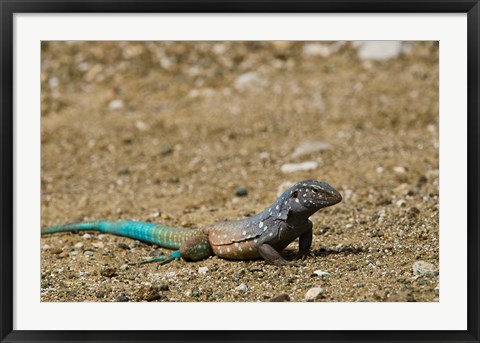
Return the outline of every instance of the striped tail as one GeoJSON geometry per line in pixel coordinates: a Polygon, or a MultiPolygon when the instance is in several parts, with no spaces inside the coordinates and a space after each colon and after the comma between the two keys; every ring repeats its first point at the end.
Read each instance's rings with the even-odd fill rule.
{"type": "Polygon", "coordinates": [[[93,222],[76,223],[46,228],[41,229],[42,234],[49,234],[61,232],[82,231],[97,231],[131,238],[158,245],[165,248],[174,249],[179,249],[181,244],[186,240],[198,234],[196,229],[177,228],[159,225],[151,223],[134,221],[117,222],[103,221],[95,221],[93,222]]]}

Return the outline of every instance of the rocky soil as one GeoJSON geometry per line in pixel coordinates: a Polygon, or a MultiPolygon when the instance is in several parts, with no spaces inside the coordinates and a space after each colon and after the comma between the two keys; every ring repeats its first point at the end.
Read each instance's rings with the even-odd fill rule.
{"type": "MultiPolygon", "coordinates": [[[[166,265],[129,266],[125,263],[168,253],[166,249],[126,238],[92,232],[56,234],[42,237],[41,301],[244,301],[439,301],[438,158],[438,46],[434,43],[360,42],[43,42],[42,51],[42,227],[94,219],[151,221],[171,226],[198,227],[227,219],[240,219],[265,209],[289,183],[311,178],[326,181],[342,192],[344,202],[313,215],[314,237],[311,253],[300,266],[276,267],[260,261],[230,261],[212,257],[200,262],[174,261],[166,265]]],[[[298,246],[294,242],[288,249],[293,251],[298,246]]]]}

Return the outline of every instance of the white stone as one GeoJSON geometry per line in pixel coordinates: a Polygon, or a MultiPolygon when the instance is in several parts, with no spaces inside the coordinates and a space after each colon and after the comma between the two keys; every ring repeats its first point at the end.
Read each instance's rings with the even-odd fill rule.
{"type": "Polygon", "coordinates": [[[149,129],[149,127],[145,122],[141,120],[137,120],[135,123],[135,127],[139,130],[141,131],[145,131],[149,129]]]}
{"type": "Polygon", "coordinates": [[[340,42],[331,44],[321,43],[306,43],[303,48],[303,55],[306,57],[312,57],[317,56],[325,58],[338,51],[343,44],[342,43],[344,42],[340,42]]]}
{"type": "Polygon", "coordinates": [[[358,49],[358,56],[362,61],[371,60],[385,60],[398,57],[400,54],[409,52],[410,49],[408,43],[401,41],[356,41],[351,44],[358,49]]]}
{"type": "Polygon", "coordinates": [[[331,149],[331,145],[329,143],[321,141],[308,141],[295,148],[294,153],[293,151],[292,157],[294,158],[306,155],[331,149]]]}
{"type": "Polygon", "coordinates": [[[413,265],[412,269],[414,274],[414,275],[427,276],[433,276],[438,275],[438,271],[433,264],[430,263],[425,261],[416,261],[413,265]]]}
{"type": "Polygon", "coordinates": [[[315,161],[305,161],[307,162],[297,163],[288,163],[281,166],[281,171],[284,173],[291,173],[301,171],[307,171],[316,169],[319,167],[319,163],[315,161]]]}
{"type": "Polygon", "coordinates": [[[104,247],[104,246],[103,242],[95,242],[91,244],[93,245],[92,246],[96,248],[103,249],[104,247]]]}
{"type": "Polygon", "coordinates": [[[253,88],[265,87],[268,85],[268,81],[255,72],[247,72],[237,77],[235,81],[235,87],[237,90],[244,91],[253,88]]]}
{"type": "Polygon", "coordinates": [[[91,235],[87,233],[83,235],[82,238],[85,239],[90,239],[91,237],[91,235]]]}
{"type": "Polygon", "coordinates": [[[319,270],[317,270],[312,273],[320,277],[325,280],[328,280],[330,277],[330,273],[329,273],[325,271],[319,270]]]}
{"type": "Polygon", "coordinates": [[[246,285],[242,283],[243,284],[241,284],[235,288],[236,291],[244,293],[248,290],[248,287],[246,285]]]}
{"type": "Polygon", "coordinates": [[[48,80],[49,86],[53,89],[58,87],[59,83],[59,82],[58,78],[54,77],[53,77],[48,80]]]}
{"type": "Polygon", "coordinates": [[[320,287],[315,287],[308,290],[305,296],[305,300],[308,301],[313,301],[321,297],[322,292],[323,294],[323,289],[320,287]]]}
{"type": "Polygon", "coordinates": [[[124,106],[124,104],[122,100],[120,99],[114,99],[116,100],[112,100],[109,104],[109,109],[112,110],[118,110],[123,108],[124,106]]]}
{"type": "Polygon", "coordinates": [[[266,160],[269,159],[270,155],[268,152],[262,152],[259,154],[259,158],[262,160],[266,160]]]}
{"type": "Polygon", "coordinates": [[[198,273],[204,275],[206,274],[209,269],[207,268],[209,267],[199,267],[198,269],[198,273]]]}
{"type": "Polygon", "coordinates": [[[80,249],[85,245],[81,242],[78,243],[73,246],[78,249],[80,249]]]}
{"type": "Polygon", "coordinates": [[[189,97],[193,98],[202,97],[213,97],[216,93],[216,91],[212,88],[204,88],[200,89],[192,89],[189,93],[189,97]]]}

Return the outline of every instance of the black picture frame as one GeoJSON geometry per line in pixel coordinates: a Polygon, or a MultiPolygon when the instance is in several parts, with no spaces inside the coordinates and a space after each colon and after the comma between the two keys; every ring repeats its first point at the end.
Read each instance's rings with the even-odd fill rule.
{"type": "MultiPolygon", "coordinates": [[[[361,1],[345,0],[302,0],[298,1],[266,0],[254,1],[250,0],[216,1],[149,0],[139,1],[131,0],[109,1],[84,0],[80,1],[54,0],[23,1],[1,0],[1,80],[0,101],[2,105],[0,157],[1,163],[0,194],[1,202],[0,219],[1,265],[0,306],[1,310],[0,335],[2,342],[67,341],[123,342],[138,341],[186,342],[201,341],[254,341],[258,342],[275,341],[420,341],[479,342],[479,233],[479,154],[479,45],[479,27],[480,6],[478,0],[411,0],[397,1],[375,0],[361,1]],[[13,132],[13,18],[15,13],[93,13],[108,13],[186,12],[193,13],[245,13],[249,12],[266,13],[314,13],[439,13],[452,12],[468,14],[468,188],[468,327],[465,331],[265,331],[229,331],[227,336],[223,331],[31,331],[13,330],[13,201],[14,159],[13,132]]],[[[292,314],[285,313],[285,321],[292,314]]]]}

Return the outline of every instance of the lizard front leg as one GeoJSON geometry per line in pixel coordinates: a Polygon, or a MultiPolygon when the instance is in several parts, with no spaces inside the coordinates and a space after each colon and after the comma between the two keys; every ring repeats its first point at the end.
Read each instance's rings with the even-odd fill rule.
{"type": "Polygon", "coordinates": [[[296,260],[302,258],[308,253],[310,249],[312,244],[313,234],[313,224],[309,219],[308,221],[308,227],[306,231],[301,235],[299,237],[299,251],[293,256],[292,260],[296,260]]]}
{"type": "Polygon", "coordinates": [[[294,265],[298,264],[294,261],[288,261],[283,258],[272,246],[267,243],[264,243],[257,246],[257,249],[259,253],[265,260],[268,263],[279,266],[288,265],[294,265]]]}

